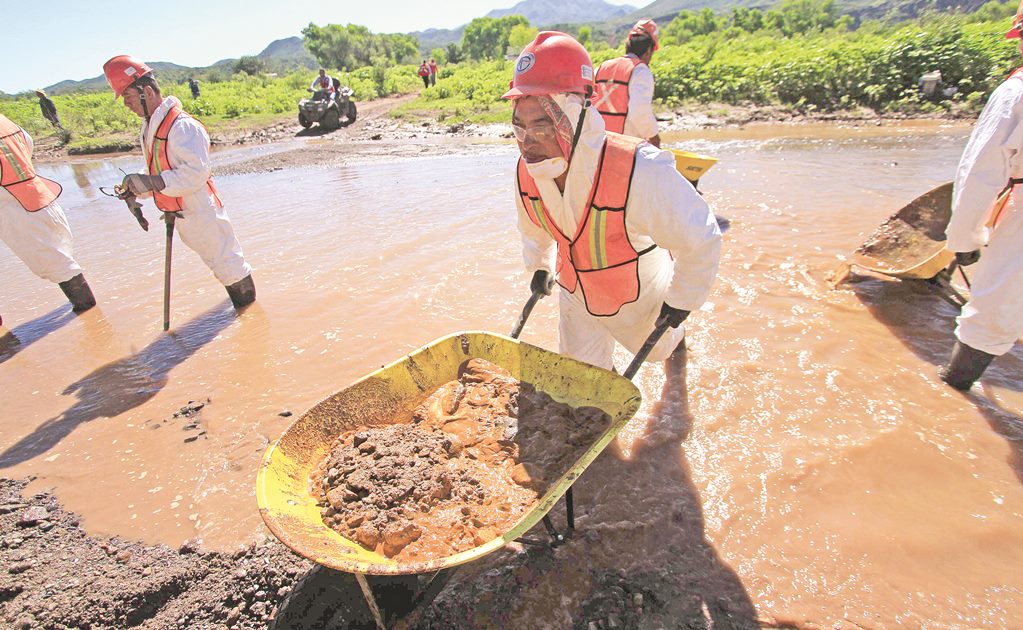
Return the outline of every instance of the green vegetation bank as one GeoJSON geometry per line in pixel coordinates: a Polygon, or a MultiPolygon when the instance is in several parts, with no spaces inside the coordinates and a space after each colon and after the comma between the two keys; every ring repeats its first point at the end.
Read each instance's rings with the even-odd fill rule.
{"type": "MultiPolygon", "coordinates": [[[[832,0],[786,0],[769,11],[739,8],[726,14],[682,12],[662,29],[661,47],[650,64],[656,80],[656,95],[662,108],[707,107],[717,103],[746,107],[781,106],[803,113],[869,108],[881,114],[975,116],[991,92],[1021,61],[1017,46],[1002,37],[1016,8],[1014,0],[993,1],[971,14],[928,14],[907,22],[870,21],[859,24],[835,11],[832,0]],[[917,84],[922,74],[940,70],[943,89],[933,98],[924,98],[917,84]]],[[[514,56],[537,32],[520,15],[501,18],[477,18],[466,27],[462,42],[429,52],[441,65],[437,86],[423,89],[415,70],[421,57],[413,39],[404,35],[377,35],[358,25],[310,25],[303,30],[306,46],[329,71],[354,89],[359,101],[422,90],[417,98],[393,110],[397,118],[500,123],[510,119],[510,105],[500,99],[511,77],[514,56]]],[[[200,117],[213,133],[266,126],[293,118],[312,76],[306,71],[283,76],[261,74],[243,59],[230,80],[202,83],[202,98],[192,100],[186,83],[163,83],[164,92],[180,97],[187,111],[200,117]]],[[[119,103],[112,103],[109,91],[54,96],[55,103],[70,134],[58,137],[71,153],[130,149],[136,141],[138,119],[119,103]]],[[[27,94],[0,100],[0,110],[38,138],[56,135],[41,115],[35,96],[27,94]]],[[[624,52],[585,26],[571,31],[589,48],[595,64],[624,52]]]]}

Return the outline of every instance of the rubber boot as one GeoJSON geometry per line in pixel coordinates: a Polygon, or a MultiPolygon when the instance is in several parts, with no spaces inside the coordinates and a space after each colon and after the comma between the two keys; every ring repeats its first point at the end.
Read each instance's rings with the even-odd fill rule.
{"type": "Polygon", "coordinates": [[[83,274],[80,273],[69,280],[58,284],[61,289],[73,306],[72,311],[77,313],[85,311],[96,305],[96,300],[83,274]]]}
{"type": "Polygon", "coordinates": [[[225,287],[228,294],[235,308],[239,309],[255,301],[256,297],[256,290],[250,274],[241,280],[231,285],[225,287]]]}
{"type": "Polygon", "coordinates": [[[940,379],[955,389],[962,391],[968,391],[974,383],[983,373],[995,356],[973,348],[956,340],[949,363],[939,371],[940,379]]]}

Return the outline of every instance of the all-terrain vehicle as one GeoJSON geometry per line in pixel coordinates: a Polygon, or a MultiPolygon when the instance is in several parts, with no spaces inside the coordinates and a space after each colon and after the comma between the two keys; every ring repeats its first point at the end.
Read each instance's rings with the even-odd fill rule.
{"type": "Polygon", "coordinates": [[[351,124],[356,120],[357,112],[356,105],[352,99],[354,91],[346,86],[337,88],[333,94],[321,89],[314,92],[312,98],[302,99],[299,103],[298,122],[304,128],[308,128],[314,123],[318,123],[321,128],[332,131],[340,127],[342,118],[346,120],[346,124],[351,124]]]}

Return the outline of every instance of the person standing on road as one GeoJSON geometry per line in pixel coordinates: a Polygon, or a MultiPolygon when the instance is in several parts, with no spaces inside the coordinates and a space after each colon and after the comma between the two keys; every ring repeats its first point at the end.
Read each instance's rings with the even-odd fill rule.
{"type": "Polygon", "coordinates": [[[430,87],[430,69],[425,59],[424,59],[418,69],[418,74],[422,79],[424,83],[424,88],[430,87]]]}
{"type": "MultiPolygon", "coordinates": [[[[951,219],[946,231],[948,249],[953,252],[960,267],[975,265],[972,275],[970,298],[957,318],[956,339],[950,360],[939,372],[940,378],[955,389],[968,391],[995,357],[1007,353],[1023,331],[1023,220],[1017,188],[1023,181],[1023,71],[1022,67],[1013,72],[991,95],[972,132],[960,161],[954,183],[951,219]]],[[[1023,8],[1022,3],[1005,38],[1018,40],[1022,54],[1023,8]]]]}
{"type": "Polygon", "coordinates": [[[661,361],[684,348],[684,320],[705,302],[716,276],[720,258],[721,232],[706,202],[677,171],[672,153],[660,150],[639,139],[605,131],[603,118],[592,111],[589,100],[593,87],[592,65],[586,49],[568,34],[545,30],[519,55],[510,89],[502,97],[513,100],[513,127],[521,154],[516,171],[516,201],[526,269],[533,272],[530,289],[550,295],[555,278],[551,271],[556,268],[560,294],[559,352],[609,370],[616,341],[635,354],[659,321],[672,326],[650,353],[647,361],[661,361]]]}
{"type": "Polygon", "coordinates": [[[429,62],[430,78],[430,85],[432,86],[436,84],[437,75],[438,69],[438,65],[432,57],[429,62]]]}
{"type": "Polygon", "coordinates": [[[33,141],[27,132],[0,113],[0,188],[0,237],[12,251],[36,275],[57,284],[71,303],[73,312],[81,312],[94,307],[96,301],[80,267],[73,257],[73,242],[70,227],[63,210],[57,201],[62,189],[58,183],[36,174],[32,161],[33,141]]]}
{"type": "Polygon", "coordinates": [[[122,97],[125,106],[142,119],[141,142],[148,173],[126,175],[121,185],[134,195],[152,196],[157,207],[164,212],[177,212],[182,220],[176,223],[182,241],[200,256],[226,290],[235,307],[240,308],[254,301],[256,294],[250,266],[244,257],[241,246],[211,177],[208,133],[201,123],[183,111],[181,101],[172,96],[164,98],[151,68],[144,63],[128,55],[118,55],[104,64],[104,73],[116,97],[122,97]]]}
{"type": "Polygon", "coordinates": [[[48,98],[44,90],[38,88],[35,92],[39,99],[39,103],[42,115],[51,125],[63,131],[64,129],[61,124],[55,105],[52,100],[48,98]]]}
{"type": "Polygon", "coordinates": [[[644,19],[637,22],[628,35],[625,55],[602,63],[596,72],[594,105],[604,118],[606,130],[645,139],[656,147],[661,146],[657,122],[653,109],[654,80],[649,64],[655,51],[659,49],[659,32],[654,20],[644,19]]]}

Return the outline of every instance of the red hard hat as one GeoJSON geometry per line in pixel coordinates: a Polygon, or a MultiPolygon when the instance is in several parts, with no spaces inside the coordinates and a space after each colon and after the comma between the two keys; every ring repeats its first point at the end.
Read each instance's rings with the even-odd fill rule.
{"type": "Polygon", "coordinates": [[[650,19],[645,19],[638,21],[630,31],[629,36],[630,38],[635,35],[643,35],[648,36],[652,39],[654,52],[659,49],[659,30],[655,22],[650,19]]]}
{"type": "Polygon", "coordinates": [[[1021,33],[1021,29],[1023,29],[1023,14],[1019,13],[1013,18],[1012,28],[1005,34],[1005,39],[1019,39],[1023,33],[1021,33]]]}
{"type": "Polygon", "coordinates": [[[513,99],[523,96],[565,93],[576,93],[587,94],[592,91],[593,81],[592,63],[586,49],[570,35],[555,31],[539,32],[534,41],[525,47],[516,62],[514,74],[509,90],[501,98],[513,99]]]}
{"type": "Polygon", "coordinates": [[[104,74],[116,97],[120,97],[127,88],[144,75],[152,72],[151,68],[143,62],[129,55],[118,55],[107,61],[103,66],[104,74]]]}

